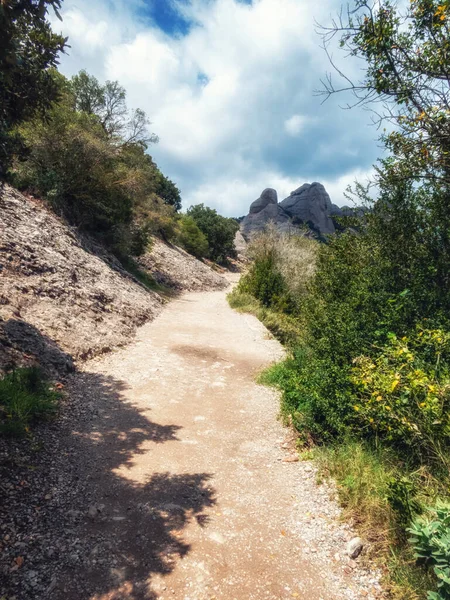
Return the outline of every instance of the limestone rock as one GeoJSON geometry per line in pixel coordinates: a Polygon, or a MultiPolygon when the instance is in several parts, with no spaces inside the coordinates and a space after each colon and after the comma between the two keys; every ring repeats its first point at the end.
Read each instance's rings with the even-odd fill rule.
{"type": "Polygon", "coordinates": [[[281,207],[277,201],[277,192],[271,188],[267,188],[262,193],[260,197],[251,204],[249,213],[244,219],[241,224],[241,232],[244,239],[248,241],[253,234],[263,231],[270,222],[274,223],[279,230],[288,231],[291,226],[291,221],[289,216],[281,207]]]}
{"type": "Polygon", "coordinates": [[[342,216],[343,212],[339,207],[331,203],[330,197],[322,184],[315,182],[311,184],[306,183],[295,190],[285,199],[281,203],[277,203],[277,191],[269,187],[263,191],[260,197],[251,204],[248,215],[244,218],[241,224],[241,233],[247,242],[253,234],[263,231],[271,221],[279,231],[284,232],[294,231],[305,225],[310,229],[309,235],[317,237],[335,232],[335,224],[332,218],[342,216]]]}
{"type": "Polygon", "coordinates": [[[347,550],[347,555],[352,559],[356,559],[360,554],[363,548],[363,544],[361,538],[357,537],[355,537],[348,542],[346,552],[347,550]]]}
{"type": "Polygon", "coordinates": [[[271,188],[266,188],[261,194],[261,196],[251,204],[249,211],[250,214],[256,214],[260,212],[266,208],[270,204],[278,204],[277,193],[275,189],[271,188]]]}
{"type": "Polygon", "coordinates": [[[310,184],[304,184],[299,188],[291,192],[290,196],[281,202],[280,205],[284,210],[293,220],[294,224],[306,224],[319,234],[327,234],[334,233],[335,229],[333,222],[330,215],[333,208],[330,198],[323,185],[317,182],[310,184]]]}

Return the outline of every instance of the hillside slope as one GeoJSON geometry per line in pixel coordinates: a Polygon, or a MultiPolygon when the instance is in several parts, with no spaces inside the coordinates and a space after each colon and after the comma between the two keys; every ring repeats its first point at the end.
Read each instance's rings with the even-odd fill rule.
{"type": "Polygon", "coordinates": [[[228,284],[227,280],[214,271],[206,264],[198,260],[181,248],[167,244],[156,238],[153,243],[151,251],[140,258],[139,263],[145,270],[149,271],[155,280],[159,283],[177,291],[203,291],[213,289],[224,289],[228,284]]]}
{"type": "MultiPolygon", "coordinates": [[[[160,311],[164,301],[158,294],[145,288],[124,270],[115,258],[90,240],[80,236],[40,202],[26,197],[9,186],[4,186],[0,192],[0,370],[16,361],[25,362],[38,360],[51,370],[72,370],[73,359],[84,359],[110,350],[131,341],[137,327],[154,318],[160,311]]],[[[206,266],[188,255],[185,261],[192,281],[196,267],[204,274],[200,277],[206,286],[223,287],[227,282],[206,266]]],[[[177,275],[169,265],[160,265],[175,284],[177,275]]],[[[184,281],[176,289],[191,288],[184,281]]],[[[171,248],[178,256],[180,252],[171,248]]]]}

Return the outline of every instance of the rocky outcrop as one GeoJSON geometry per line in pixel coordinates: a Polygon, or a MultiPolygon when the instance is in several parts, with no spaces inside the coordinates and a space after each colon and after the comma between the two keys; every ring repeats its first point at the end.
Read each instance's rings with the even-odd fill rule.
{"type": "Polygon", "coordinates": [[[262,232],[269,223],[275,223],[278,229],[285,231],[289,230],[291,226],[291,220],[289,216],[278,203],[276,190],[267,187],[262,193],[260,197],[251,204],[249,213],[243,220],[241,224],[241,232],[246,241],[255,233],[262,232]]]}
{"type": "Polygon", "coordinates": [[[307,225],[314,231],[321,235],[333,233],[335,230],[333,222],[330,215],[332,210],[332,204],[329,196],[322,184],[315,182],[311,184],[306,183],[296,190],[294,190],[289,196],[279,204],[285,212],[290,216],[295,225],[307,225]]]}
{"type": "Polygon", "coordinates": [[[256,233],[263,231],[269,223],[273,223],[281,232],[287,232],[307,226],[313,235],[320,237],[336,232],[332,216],[341,216],[341,209],[332,203],[330,198],[323,185],[317,182],[311,184],[306,183],[294,191],[279,204],[277,200],[277,192],[271,188],[264,190],[259,198],[251,204],[249,213],[243,220],[241,224],[241,233],[247,241],[256,233]]]}
{"type": "Polygon", "coordinates": [[[115,259],[90,242],[79,237],[76,232],[38,201],[26,197],[7,185],[0,189],[0,327],[3,339],[2,349],[9,346],[8,354],[14,359],[14,351],[33,356],[39,362],[58,367],[62,362],[56,358],[60,349],[60,358],[66,353],[76,359],[98,354],[128,342],[133,337],[136,327],[153,318],[160,310],[163,301],[157,294],[146,289],[126,273],[115,259]],[[52,360],[42,359],[43,348],[52,348],[52,360]]]}

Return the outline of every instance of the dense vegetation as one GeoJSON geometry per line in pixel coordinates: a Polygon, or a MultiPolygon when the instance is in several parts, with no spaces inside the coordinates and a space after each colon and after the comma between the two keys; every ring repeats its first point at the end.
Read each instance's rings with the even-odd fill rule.
{"type": "Polygon", "coordinates": [[[202,205],[189,208],[189,217],[180,215],[181,195],[175,184],[161,172],[147,152],[149,145],[158,142],[158,137],[148,130],[150,123],[145,112],[140,109],[129,110],[126,103],[126,90],[116,81],[100,82],[84,70],[68,80],[56,70],[59,53],[64,51],[67,40],[53,33],[47,18],[49,11],[54,11],[58,17],[61,0],[12,0],[0,5],[0,178],[9,180],[18,187],[46,199],[58,214],[62,215],[72,224],[96,237],[120,257],[127,266],[132,264],[132,257],[144,253],[153,234],[181,244],[199,258],[207,257],[222,263],[234,255],[235,222],[202,205]]]}
{"type": "Polygon", "coordinates": [[[236,251],[234,245],[234,239],[239,226],[236,220],[231,218],[226,218],[218,214],[216,210],[206,207],[202,204],[188,208],[187,216],[194,220],[194,221],[207,240],[208,246],[207,256],[218,263],[225,263],[229,257],[236,258],[236,251]]]}
{"type": "Polygon", "coordinates": [[[181,207],[181,195],[175,184],[161,172],[148,153],[148,145],[158,141],[157,136],[148,132],[149,120],[141,109],[131,111],[127,108],[125,89],[116,81],[107,81],[104,85],[84,70],[68,80],[54,69],[49,75],[58,91],[58,99],[47,109],[45,119],[39,114],[15,127],[16,137],[21,140],[23,151],[14,157],[9,174],[11,181],[20,189],[26,190],[48,200],[52,207],[72,224],[94,236],[109,247],[129,266],[131,257],[145,253],[152,235],[180,244],[197,258],[207,257],[215,261],[224,263],[234,255],[234,237],[237,227],[236,221],[218,215],[216,211],[202,205],[191,207],[186,215],[178,214],[181,207]]]}
{"type": "Polygon", "coordinates": [[[54,81],[49,72],[49,68],[57,65],[59,53],[64,50],[66,40],[52,32],[46,17],[48,6],[57,12],[61,4],[61,0],[43,0],[39,2],[32,0],[11,0],[0,3],[0,177],[5,174],[13,153],[20,150],[20,140],[13,129],[15,125],[37,113],[42,114],[57,97],[57,89],[54,81]]]}
{"type": "MultiPolygon", "coordinates": [[[[358,103],[375,105],[376,118],[396,125],[381,137],[390,154],[376,165],[375,201],[360,184],[353,191],[357,201],[369,207],[357,224],[316,247],[316,251],[291,257],[291,270],[285,268],[286,247],[303,242],[267,234],[253,244],[254,262],[230,299],[232,305],[256,311],[291,347],[290,358],[263,375],[263,381],[279,386],[283,392],[281,413],[297,427],[302,443],[319,458],[323,471],[337,478],[342,501],[371,542],[375,556],[384,556],[391,566],[391,591],[400,598],[450,599],[449,489],[450,443],[450,244],[449,82],[448,69],[450,54],[449,3],[430,0],[413,0],[402,15],[395,3],[384,0],[373,6],[358,0],[355,9],[324,32],[325,45],[338,35],[344,50],[367,61],[366,77],[360,82],[349,83],[358,103]],[[295,260],[304,262],[301,271],[294,268],[295,260]]],[[[329,77],[325,94],[337,91],[329,77]]]]}

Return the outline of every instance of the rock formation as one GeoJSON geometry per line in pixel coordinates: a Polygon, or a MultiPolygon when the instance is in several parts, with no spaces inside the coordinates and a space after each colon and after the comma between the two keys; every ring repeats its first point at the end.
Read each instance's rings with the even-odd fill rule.
{"type": "Polygon", "coordinates": [[[244,219],[241,224],[241,232],[246,241],[255,233],[263,231],[269,222],[275,223],[280,230],[288,230],[292,224],[289,216],[281,207],[278,203],[276,190],[267,187],[262,193],[260,197],[251,204],[248,215],[244,219]]]}
{"type": "Polygon", "coordinates": [[[335,231],[334,225],[330,215],[332,208],[332,204],[329,196],[322,184],[315,182],[311,184],[306,183],[296,190],[294,190],[289,196],[279,204],[292,219],[294,224],[299,225],[307,224],[313,230],[320,234],[329,234],[335,231]]]}
{"type": "Polygon", "coordinates": [[[286,232],[298,229],[302,226],[308,226],[312,233],[318,236],[334,233],[335,229],[332,217],[341,215],[341,209],[332,203],[328,194],[322,184],[315,182],[311,184],[306,183],[294,191],[282,202],[277,203],[277,191],[269,187],[263,191],[260,197],[251,204],[249,213],[243,220],[241,224],[241,232],[246,241],[255,233],[262,231],[271,222],[275,224],[278,230],[286,232]]]}

